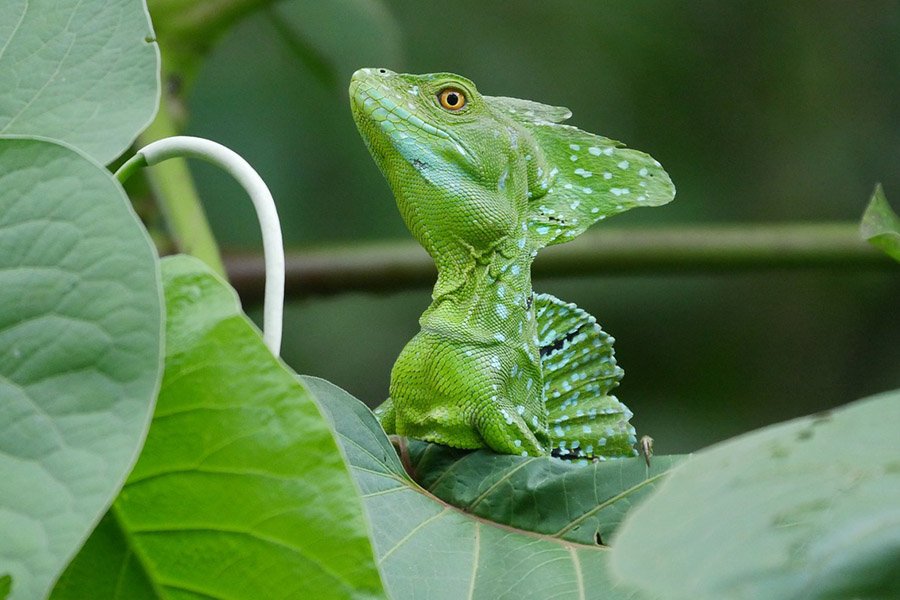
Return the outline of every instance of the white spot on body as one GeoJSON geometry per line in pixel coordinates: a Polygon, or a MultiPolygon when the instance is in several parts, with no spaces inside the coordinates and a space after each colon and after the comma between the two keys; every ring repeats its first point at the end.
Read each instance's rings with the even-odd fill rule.
{"type": "Polygon", "coordinates": [[[630,193],[630,190],[626,188],[611,188],[610,191],[613,195],[618,196],[626,195],[630,193]]]}
{"type": "Polygon", "coordinates": [[[617,164],[619,168],[624,170],[629,168],[629,162],[625,160],[622,161],[617,164]]]}
{"type": "Polygon", "coordinates": [[[575,169],[574,173],[581,176],[581,177],[586,178],[592,177],[593,173],[582,168],[578,168],[576,169],[575,169]]]}
{"type": "Polygon", "coordinates": [[[511,148],[514,150],[518,150],[518,136],[515,130],[511,128],[507,127],[507,130],[509,137],[511,148]]]}
{"type": "Polygon", "coordinates": [[[581,149],[580,145],[576,144],[571,144],[570,143],[569,148],[574,151],[578,151],[581,149]]]}

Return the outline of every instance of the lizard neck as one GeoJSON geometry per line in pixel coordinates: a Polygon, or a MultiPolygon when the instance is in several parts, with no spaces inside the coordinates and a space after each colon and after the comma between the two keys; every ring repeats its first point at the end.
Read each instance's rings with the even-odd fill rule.
{"type": "Polygon", "coordinates": [[[448,260],[447,255],[436,259],[438,278],[433,294],[433,302],[419,320],[424,329],[438,331],[445,335],[476,342],[514,344],[528,346],[526,352],[536,354],[536,332],[530,271],[533,251],[520,242],[503,242],[489,253],[476,257],[469,256],[467,260],[448,260]]]}

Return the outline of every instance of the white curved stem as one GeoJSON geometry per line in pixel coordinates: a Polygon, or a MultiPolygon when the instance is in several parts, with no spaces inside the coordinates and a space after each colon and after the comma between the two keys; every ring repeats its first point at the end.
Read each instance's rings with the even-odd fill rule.
{"type": "Polygon", "coordinates": [[[149,167],[172,157],[193,157],[200,158],[218,166],[230,174],[247,192],[254,205],[261,228],[266,272],[263,327],[263,340],[275,356],[279,355],[282,335],[285,265],[281,228],[273,198],[267,186],[255,170],[239,155],[225,146],[206,139],[188,136],[175,136],[153,142],[138,151],[137,155],[143,157],[149,167]]]}

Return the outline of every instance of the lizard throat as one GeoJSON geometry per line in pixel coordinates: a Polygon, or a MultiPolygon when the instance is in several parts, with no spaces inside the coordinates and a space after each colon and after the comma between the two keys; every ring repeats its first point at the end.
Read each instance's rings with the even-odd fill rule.
{"type": "Polygon", "coordinates": [[[538,347],[530,275],[530,256],[523,253],[509,260],[498,252],[493,254],[488,264],[477,264],[461,279],[455,273],[452,278],[456,283],[455,287],[441,289],[445,274],[439,271],[439,281],[435,288],[434,301],[422,316],[421,323],[423,330],[430,329],[455,339],[486,344],[498,344],[513,347],[525,353],[531,360],[538,361],[538,347]]]}

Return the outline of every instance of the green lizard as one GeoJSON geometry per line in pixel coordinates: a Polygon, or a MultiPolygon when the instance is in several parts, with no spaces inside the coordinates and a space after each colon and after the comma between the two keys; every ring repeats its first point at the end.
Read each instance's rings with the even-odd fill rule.
{"type": "Polygon", "coordinates": [[[570,110],[512,98],[481,96],[469,79],[447,73],[420,75],[398,74],[385,69],[361,69],[354,74],[349,88],[353,117],[370,152],[391,187],[407,227],[435,261],[438,271],[432,302],[420,319],[421,331],[405,346],[392,369],[389,400],[376,411],[386,431],[460,448],[488,447],[499,453],[597,458],[633,456],[636,439],[629,409],[609,393],[623,376],[612,352],[613,339],[600,329],[593,317],[573,305],[531,290],[530,266],[540,247],[570,241],[598,220],[634,207],[662,205],[674,198],[674,187],[660,164],[644,153],[624,148],[619,143],[561,123],[570,117],[570,110]]]}

